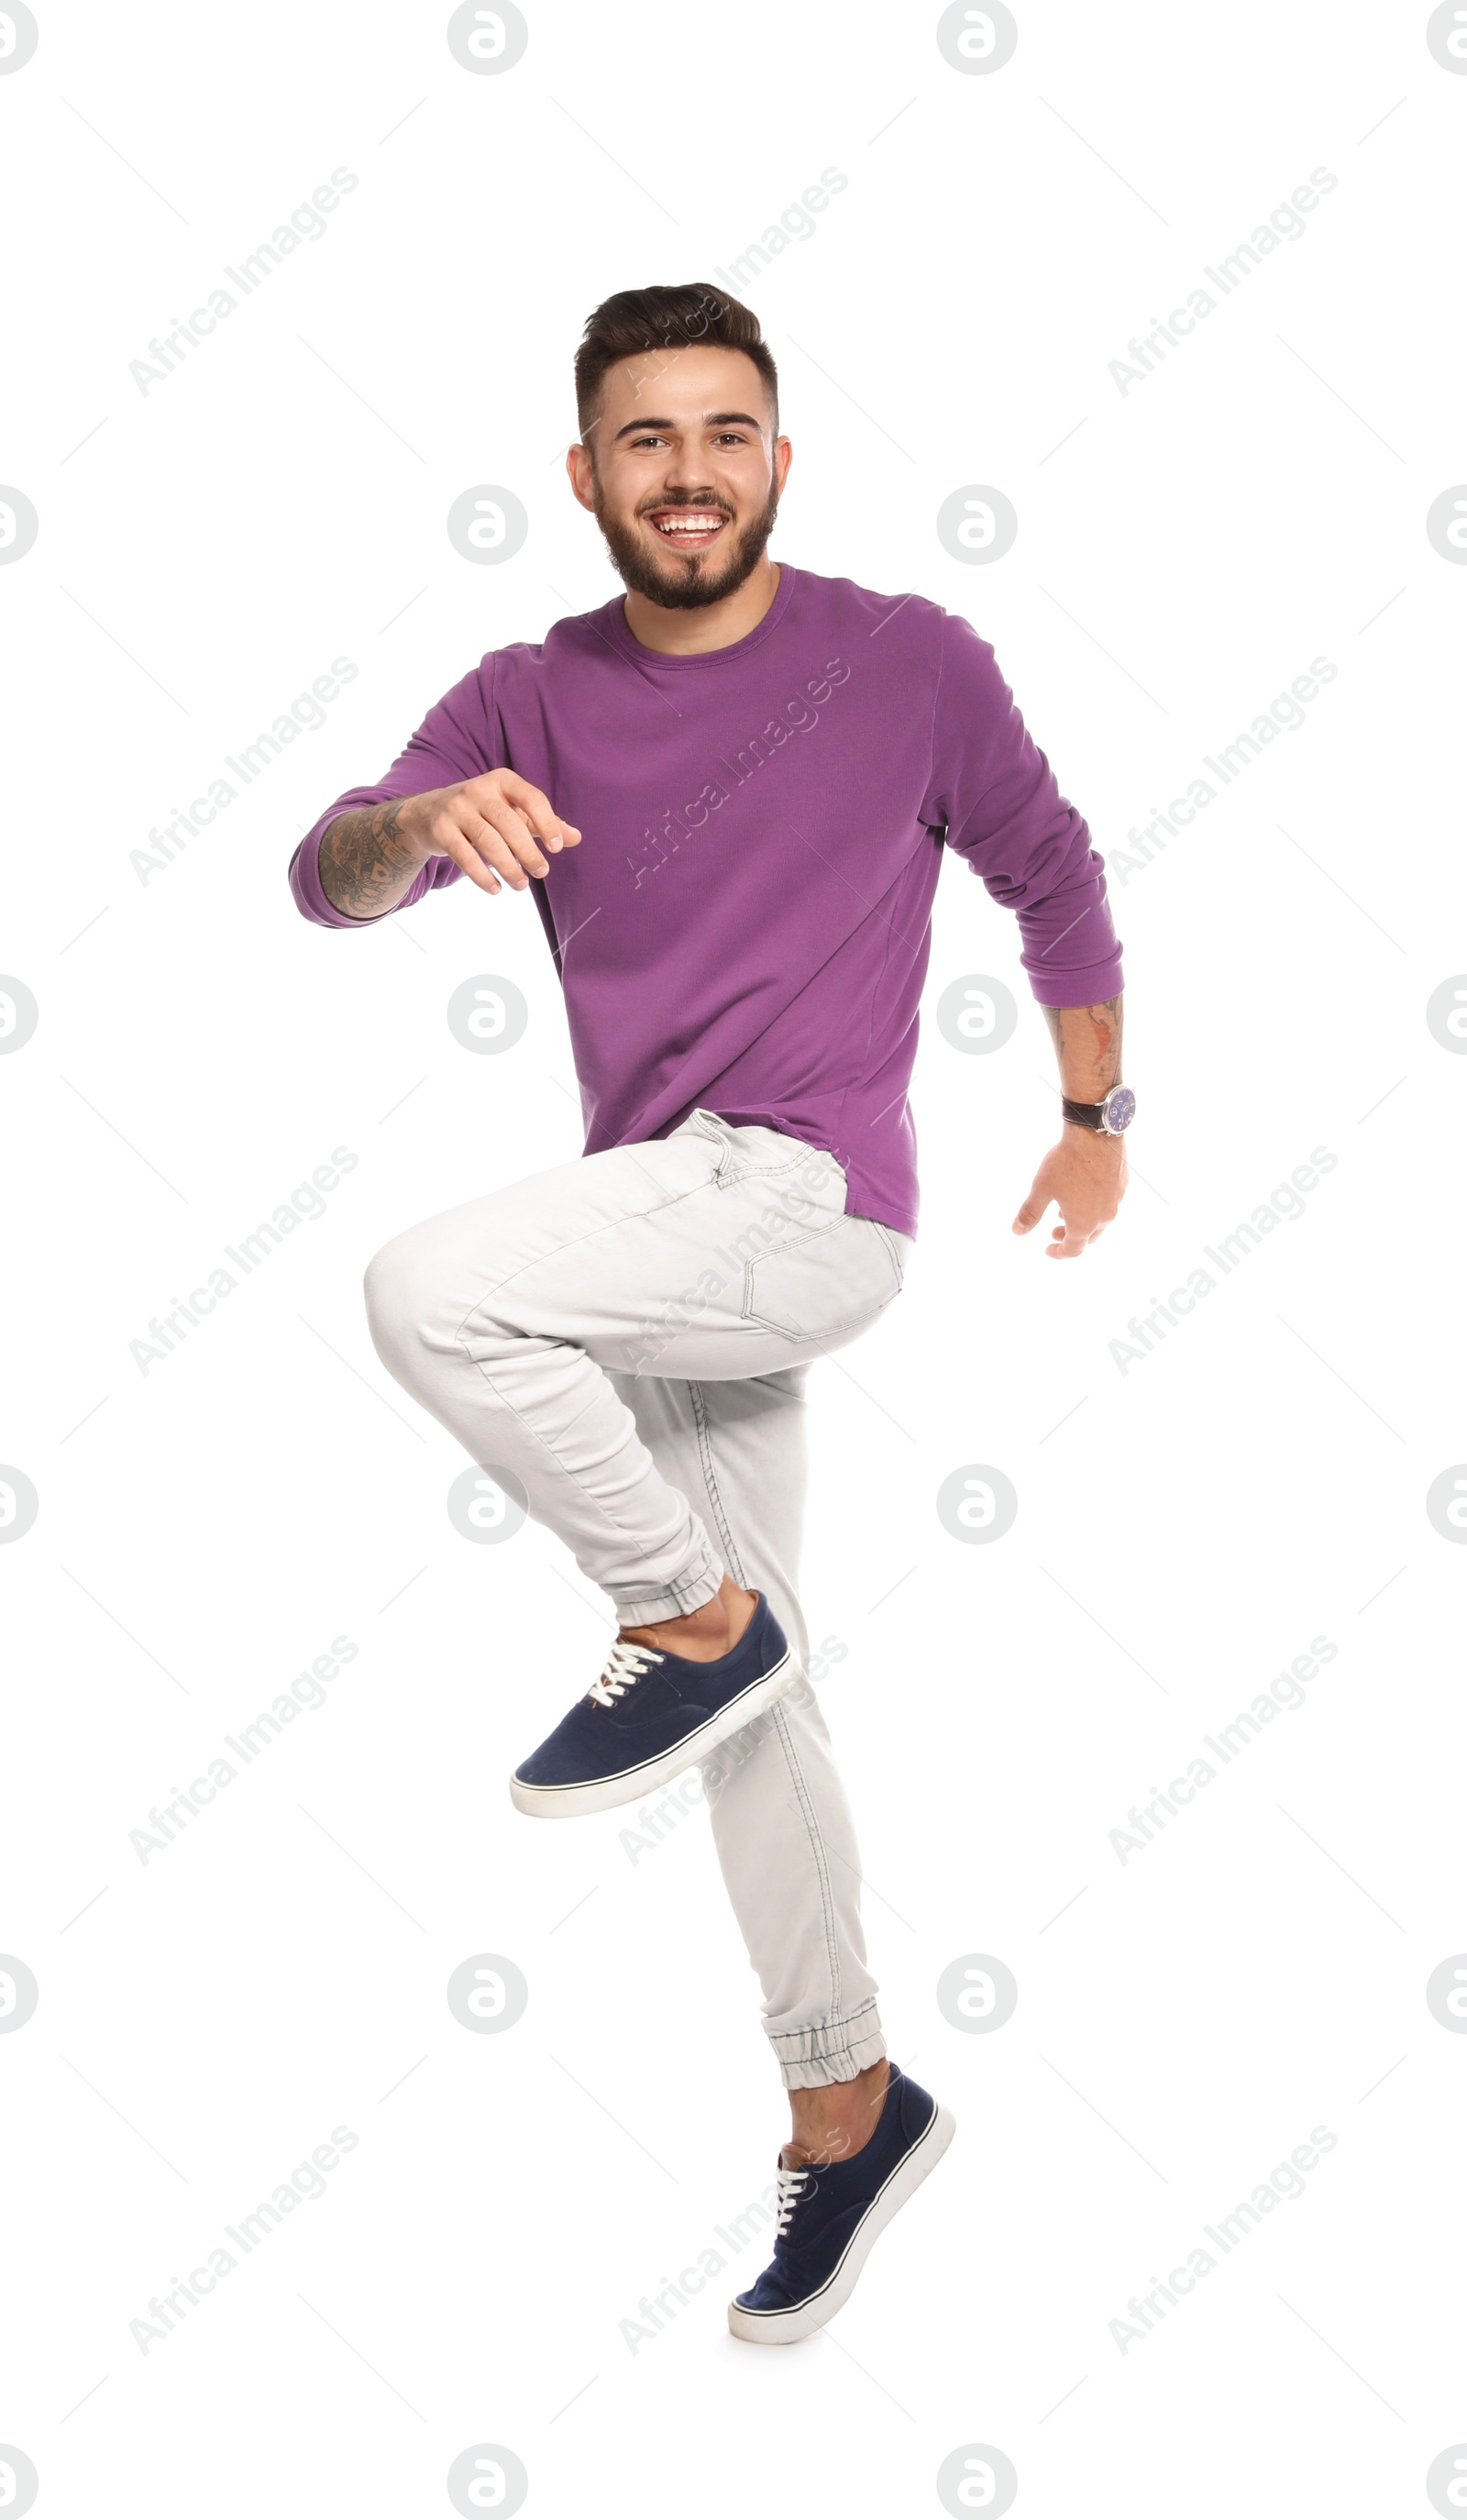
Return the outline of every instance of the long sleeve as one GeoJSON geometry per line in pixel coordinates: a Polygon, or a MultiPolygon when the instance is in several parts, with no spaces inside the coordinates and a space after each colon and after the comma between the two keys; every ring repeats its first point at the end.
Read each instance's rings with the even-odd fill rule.
{"type": "MultiPolygon", "coordinates": [[[[451,785],[505,764],[493,703],[493,652],[431,707],[430,711],[378,784],[351,788],[333,801],[296,846],[289,870],[289,886],[302,916],[322,925],[347,927],[379,923],[351,918],[333,905],[323,889],[319,869],[320,840],[337,815],[451,785]]],[[[433,890],[460,879],[462,871],[450,857],[430,858],[395,908],[404,909],[433,890]]]]}
{"type": "Polygon", "coordinates": [[[1123,988],[1121,951],[1108,909],[1103,864],[1083,818],[1061,793],[1045,754],[1033,743],[991,649],[960,616],[944,616],[941,668],[934,711],[932,770],[920,819],[931,828],[945,828],[947,841],[981,878],[994,899],[1016,913],[1021,932],[1021,959],[1036,1000],[1049,1006],[1086,1005],[1112,997],[1123,988]]]}

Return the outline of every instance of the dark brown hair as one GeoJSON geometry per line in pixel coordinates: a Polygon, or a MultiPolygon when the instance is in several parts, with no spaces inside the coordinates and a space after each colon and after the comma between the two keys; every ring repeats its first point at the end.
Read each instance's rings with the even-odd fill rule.
{"type": "Polygon", "coordinates": [[[619,292],[601,302],[587,319],[574,366],[578,423],[584,438],[594,419],[600,387],[608,369],[623,358],[712,343],[741,351],[751,359],[768,388],[778,428],[778,369],[754,312],[708,283],[658,286],[619,292]]]}

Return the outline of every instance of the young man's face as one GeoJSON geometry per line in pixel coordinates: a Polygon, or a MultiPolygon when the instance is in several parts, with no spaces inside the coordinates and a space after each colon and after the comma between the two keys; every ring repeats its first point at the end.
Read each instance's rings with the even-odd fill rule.
{"type": "Polygon", "coordinates": [[[764,555],[792,454],[788,439],[775,435],[768,391],[755,364],[740,351],[710,345],[653,351],[618,362],[602,381],[598,417],[588,428],[586,443],[570,449],[566,465],[576,497],[596,515],[617,570],[630,590],[670,608],[695,608],[718,603],[744,582],[764,555]]]}

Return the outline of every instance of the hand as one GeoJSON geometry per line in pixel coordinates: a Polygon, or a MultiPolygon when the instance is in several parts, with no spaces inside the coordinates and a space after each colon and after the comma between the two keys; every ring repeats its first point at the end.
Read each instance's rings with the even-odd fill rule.
{"type": "Polygon", "coordinates": [[[1045,1255],[1058,1258],[1078,1257],[1115,1216],[1127,1186],[1128,1168],[1124,1137],[1108,1135],[1066,1122],[1061,1140],[1044,1157],[1030,1192],[1013,1221],[1013,1233],[1029,1234],[1053,1202],[1060,1211],[1045,1255]]]}
{"type": "Polygon", "coordinates": [[[525,890],[531,878],[543,878],[549,871],[547,854],[579,844],[581,832],[557,816],[544,792],[510,769],[500,769],[404,801],[397,828],[423,857],[448,856],[482,889],[497,894],[505,881],[513,889],[525,890]]]}

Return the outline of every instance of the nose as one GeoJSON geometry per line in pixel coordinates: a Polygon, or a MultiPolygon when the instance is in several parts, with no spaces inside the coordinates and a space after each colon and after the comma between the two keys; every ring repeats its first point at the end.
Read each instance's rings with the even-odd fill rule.
{"type": "Polygon", "coordinates": [[[664,490],[689,504],[699,497],[707,498],[712,504],[722,504],[715,494],[706,474],[706,469],[700,450],[691,448],[685,453],[670,456],[664,477],[664,490]]]}

